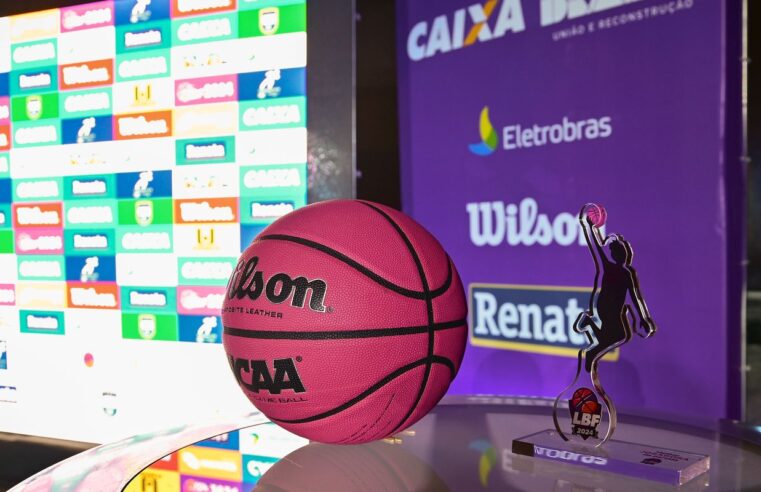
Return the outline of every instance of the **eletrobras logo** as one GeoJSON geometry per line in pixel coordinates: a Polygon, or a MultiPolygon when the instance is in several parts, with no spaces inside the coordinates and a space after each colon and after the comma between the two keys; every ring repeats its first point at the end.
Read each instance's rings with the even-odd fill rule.
{"type": "MultiPolygon", "coordinates": [[[[589,343],[585,335],[574,330],[573,326],[576,319],[586,306],[591,289],[578,287],[521,285],[472,283],[469,289],[470,315],[470,343],[475,346],[575,357],[580,349],[586,347],[589,343]]],[[[607,355],[605,360],[618,360],[618,350],[607,355]]]]}
{"type": "Polygon", "coordinates": [[[475,44],[500,39],[509,33],[516,34],[526,31],[525,10],[539,8],[540,27],[552,26],[564,21],[577,19],[600,12],[638,2],[642,0],[539,0],[486,0],[483,4],[475,3],[435,17],[431,20],[422,20],[413,25],[407,36],[407,54],[410,60],[417,61],[471,46],[475,44]]]}
{"type": "MultiPolygon", "coordinates": [[[[559,121],[547,123],[512,123],[505,125],[502,129],[502,150],[508,151],[562,144],[566,144],[588,140],[606,139],[612,135],[613,131],[612,117],[604,115],[581,118],[571,118],[564,116],[559,121]]],[[[480,112],[479,125],[480,142],[471,144],[468,147],[471,153],[480,156],[486,156],[492,154],[497,148],[499,144],[499,138],[491,120],[488,106],[484,106],[480,112]]]]}

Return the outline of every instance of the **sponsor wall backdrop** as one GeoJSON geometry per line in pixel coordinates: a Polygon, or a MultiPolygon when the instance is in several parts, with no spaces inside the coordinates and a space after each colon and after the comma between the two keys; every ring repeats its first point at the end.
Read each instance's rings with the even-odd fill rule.
{"type": "Polygon", "coordinates": [[[0,18],[0,430],[98,442],[225,413],[242,413],[252,409],[230,376],[222,348],[220,311],[225,285],[241,251],[266,224],[307,202],[306,61],[306,5],[305,0],[117,0],[0,18]]]}
{"type": "Polygon", "coordinates": [[[728,257],[741,237],[729,236],[726,215],[743,210],[743,192],[736,179],[740,148],[722,136],[733,114],[724,103],[727,37],[726,24],[736,20],[726,3],[706,0],[653,1],[491,0],[485,2],[401,0],[397,2],[403,193],[403,207],[442,240],[469,288],[470,336],[463,366],[451,392],[556,396],[573,378],[576,352],[587,340],[571,329],[577,314],[587,306],[595,268],[576,219],[582,204],[592,201],[604,204],[609,213],[607,232],[622,233],[631,244],[643,294],[660,331],[649,341],[636,337],[601,365],[602,382],[618,406],[717,417],[739,414],[738,361],[731,356],[740,343],[733,320],[738,318],[740,277],[728,257]]]}

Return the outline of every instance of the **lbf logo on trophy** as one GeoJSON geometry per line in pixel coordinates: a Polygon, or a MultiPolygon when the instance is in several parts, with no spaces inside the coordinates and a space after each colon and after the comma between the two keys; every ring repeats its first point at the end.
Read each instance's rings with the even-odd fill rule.
{"type": "Polygon", "coordinates": [[[652,337],[658,331],[645,302],[636,271],[632,265],[633,253],[631,245],[621,234],[611,233],[604,237],[601,229],[607,222],[607,212],[602,205],[589,203],[580,208],[579,221],[595,266],[593,287],[587,308],[578,315],[573,326],[574,331],[587,337],[588,344],[578,352],[575,375],[569,385],[558,394],[553,403],[553,415],[554,430],[547,430],[513,440],[513,453],[529,456],[539,459],[559,460],[569,463],[607,469],[615,473],[680,485],[707,471],[710,465],[709,456],[611,439],[617,425],[617,412],[611,396],[606,391],[599,373],[599,364],[603,357],[630,341],[635,334],[644,339],[652,337]],[[568,456],[579,458],[569,461],[568,456]]]}

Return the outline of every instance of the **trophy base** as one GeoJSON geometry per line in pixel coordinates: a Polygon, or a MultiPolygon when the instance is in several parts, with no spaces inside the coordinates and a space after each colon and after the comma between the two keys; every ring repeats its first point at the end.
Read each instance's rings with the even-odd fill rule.
{"type": "Polygon", "coordinates": [[[574,441],[564,441],[555,430],[546,430],[513,440],[512,452],[519,455],[593,469],[610,473],[677,486],[684,484],[708,471],[710,467],[710,456],[640,444],[614,440],[609,441],[599,448],[595,448],[593,444],[586,444],[574,441]]]}

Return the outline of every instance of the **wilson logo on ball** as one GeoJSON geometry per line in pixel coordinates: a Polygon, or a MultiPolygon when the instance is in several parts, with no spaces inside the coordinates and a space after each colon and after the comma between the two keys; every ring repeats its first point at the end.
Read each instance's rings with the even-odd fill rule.
{"type": "Polygon", "coordinates": [[[296,393],[305,393],[305,389],[292,358],[274,359],[274,376],[270,370],[265,360],[236,359],[230,355],[229,362],[239,384],[243,387],[258,394],[262,389],[272,394],[279,394],[284,390],[291,390],[296,393]],[[249,379],[249,381],[244,380],[243,373],[246,373],[245,379],[249,379]]]}
{"type": "Polygon", "coordinates": [[[259,257],[255,256],[244,262],[239,262],[230,279],[227,290],[227,299],[240,299],[247,297],[251,300],[256,300],[264,293],[266,299],[275,304],[280,304],[291,298],[291,306],[303,308],[308,291],[310,293],[309,309],[318,312],[325,312],[324,300],[327,288],[326,282],[318,279],[310,280],[303,276],[292,278],[287,273],[277,273],[265,281],[263,272],[257,270],[259,257]]]}

